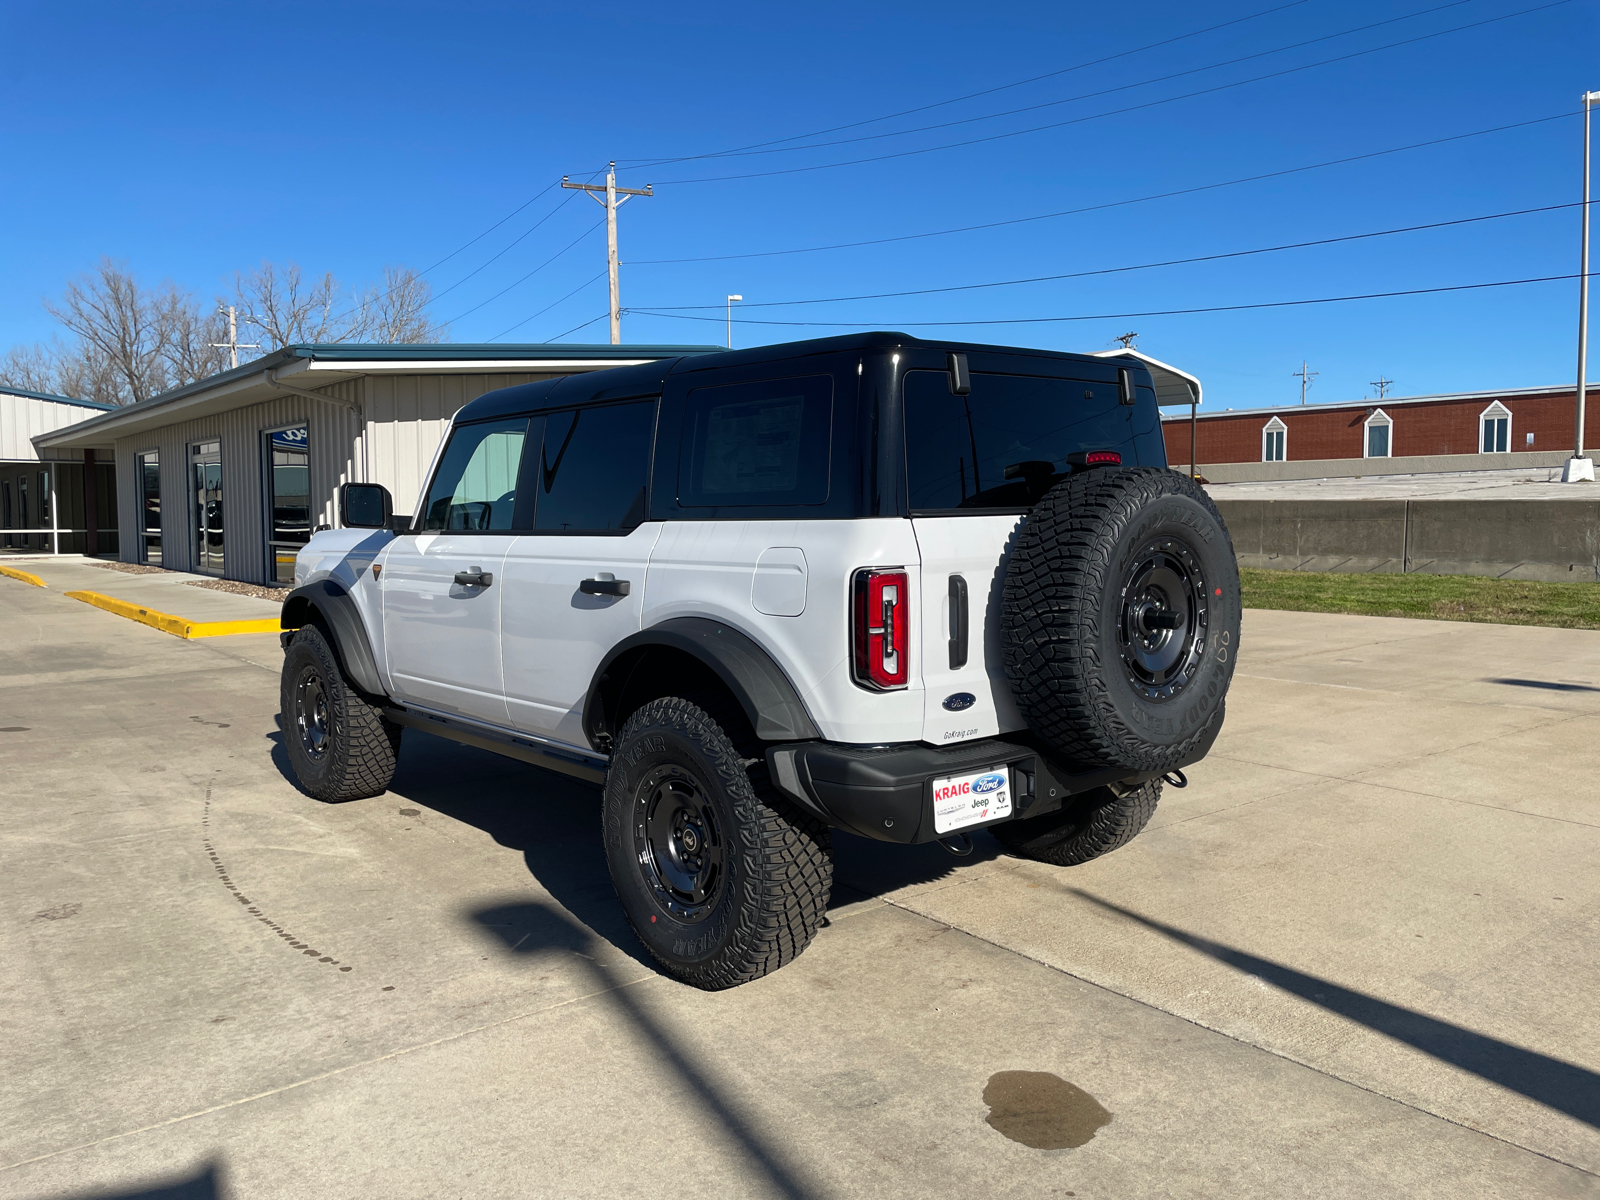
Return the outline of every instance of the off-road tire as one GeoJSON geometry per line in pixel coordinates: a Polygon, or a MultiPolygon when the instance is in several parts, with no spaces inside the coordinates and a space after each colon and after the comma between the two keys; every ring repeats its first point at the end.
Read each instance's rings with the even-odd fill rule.
{"type": "Polygon", "coordinates": [[[381,795],[388,787],[396,767],[402,728],[384,718],[379,710],[348,683],[324,632],[314,624],[297,630],[286,651],[280,686],[280,723],[285,751],[302,790],[320,801],[335,803],[381,795]]]}
{"type": "Polygon", "coordinates": [[[1161,792],[1161,780],[1151,780],[1119,795],[1112,788],[1100,788],[1071,797],[1061,811],[992,826],[990,831],[1008,852],[1017,856],[1060,866],[1072,866],[1087,862],[1128,844],[1144,827],[1155,811],[1161,792]]]}
{"type": "Polygon", "coordinates": [[[767,783],[764,765],[741,757],[727,731],[701,707],[686,699],[670,696],[648,702],[627,719],[617,739],[603,795],[603,839],[612,880],[628,920],[647,949],[671,977],[708,991],[733,987],[773,972],[801,954],[823,920],[832,882],[831,842],[828,827],[784,801],[767,783]],[[666,874],[695,858],[666,858],[683,850],[681,841],[665,848],[659,839],[675,802],[696,815],[699,845],[708,846],[713,832],[721,849],[715,889],[696,902],[697,892],[673,890],[672,883],[706,879],[706,872],[666,874]],[[662,798],[665,787],[677,788],[680,799],[662,798]]]}
{"type": "Polygon", "coordinates": [[[1064,763],[1078,770],[1105,766],[1160,773],[1196,760],[1216,735],[1237,656],[1241,607],[1237,564],[1231,540],[1214,504],[1199,485],[1183,474],[1160,468],[1099,468],[1072,473],[1042,498],[1019,531],[1008,565],[1002,603],[1003,662],[1015,698],[1027,724],[1064,763]],[[1145,668],[1170,653],[1176,660],[1170,670],[1145,668]],[[1164,630],[1149,625],[1167,619],[1184,623],[1164,630]]]}

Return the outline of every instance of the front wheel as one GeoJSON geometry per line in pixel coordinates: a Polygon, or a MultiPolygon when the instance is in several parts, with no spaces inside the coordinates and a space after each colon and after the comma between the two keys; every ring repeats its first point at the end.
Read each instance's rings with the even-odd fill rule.
{"type": "Polygon", "coordinates": [[[628,719],[618,737],[606,783],[603,802],[603,834],[611,877],[630,924],[652,955],[674,978],[711,991],[731,987],[769,974],[799,955],[811,941],[824,914],[833,878],[828,828],[791,807],[764,782],[764,769],[758,765],[759,787],[723,727],[696,704],[672,697],[650,701],[628,719]]]}
{"type": "Polygon", "coordinates": [[[395,770],[402,731],[348,683],[324,634],[314,625],[297,630],[286,651],[281,677],[280,722],[286,753],[301,788],[318,800],[334,803],[380,795],[387,789],[395,770]]]}

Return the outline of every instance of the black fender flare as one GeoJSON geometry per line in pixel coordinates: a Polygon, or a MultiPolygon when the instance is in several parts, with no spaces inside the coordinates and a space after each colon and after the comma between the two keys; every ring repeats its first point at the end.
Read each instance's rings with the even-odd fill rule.
{"type": "Polygon", "coordinates": [[[821,735],[792,682],[774,659],[751,638],[726,624],[706,618],[680,616],[642,630],[620,641],[607,653],[594,674],[585,699],[583,728],[592,746],[599,750],[617,732],[610,718],[634,668],[646,657],[638,652],[655,646],[687,653],[710,669],[727,687],[746,714],[757,737],[766,743],[820,739],[821,735]]]}
{"type": "Polygon", "coordinates": [[[370,640],[356,602],[343,587],[329,579],[321,579],[294,589],[284,601],[280,623],[281,629],[292,630],[310,624],[319,624],[325,629],[333,643],[333,649],[348,680],[361,691],[375,697],[386,697],[386,691],[381,682],[370,640]]]}

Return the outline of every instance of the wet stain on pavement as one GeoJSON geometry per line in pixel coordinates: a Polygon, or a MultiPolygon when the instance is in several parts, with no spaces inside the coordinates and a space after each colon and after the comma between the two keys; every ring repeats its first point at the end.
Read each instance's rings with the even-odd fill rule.
{"type": "Polygon", "coordinates": [[[1111,1122],[1114,1117],[1087,1092],[1051,1073],[1022,1071],[1001,1071],[991,1076],[984,1089],[982,1099],[990,1107],[987,1123],[1007,1138],[1035,1149],[1061,1149],[1078,1148],[1088,1143],[1099,1129],[1111,1122]]]}
{"type": "Polygon", "coordinates": [[[9,727],[0,727],[0,733],[13,733],[30,731],[31,727],[15,726],[9,727]]]}
{"type": "Polygon", "coordinates": [[[55,921],[72,917],[78,914],[82,907],[81,903],[71,902],[57,905],[35,913],[35,920],[39,919],[55,921]]]}
{"type": "Polygon", "coordinates": [[[202,821],[203,834],[202,845],[220,880],[250,916],[264,924],[289,946],[307,958],[319,963],[336,966],[340,972],[350,972],[354,968],[324,954],[272,919],[245,896],[231,879],[209,836],[211,800],[211,791],[208,786],[203,808],[202,821]]]}
{"type": "Polygon", "coordinates": [[[222,729],[230,728],[230,723],[225,723],[207,720],[197,715],[192,715],[189,720],[204,725],[213,726],[222,729]]]}

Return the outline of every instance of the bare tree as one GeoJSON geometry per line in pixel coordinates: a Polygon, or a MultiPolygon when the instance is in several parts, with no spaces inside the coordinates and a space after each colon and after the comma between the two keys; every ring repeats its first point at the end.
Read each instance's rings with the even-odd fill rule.
{"type": "MultiPolygon", "coordinates": [[[[194,298],[169,281],[154,289],[142,289],[125,265],[104,258],[95,272],[69,284],[61,299],[44,305],[74,336],[73,341],[12,347],[0,360],[0,385],[121,405],[134,403],[227,369],[226,322],[220,313],[203,309],[194,298]]],[[[446,340],[447,328],[428,318],[432,286],[407,267],[385,267],[382,287],[369,286],[346,304],[339,284],[329,272],[308,282],[297,265],[264,263],[255,271],[235,274],[236,306],[242,309],[240,334],[248,340],[255,330],[264,351],[295,344],[364,340],[411,344],[446,340]]]]}
{"type": "Polygon", "coordinates": [[[187,300],[170,282],[154,292],[143,291],[126,267],[104,257],[95,273],[69,283],[60,302],[45,301],[45,308],[79,339],[87,358],[102,360],[110,369],[116,404],[136,403],[165,390],[171,377],[167,360],[175,319],[187,300]]]}
{"type": "Polygon", "coordinates": [[[350,326],[347,314],[336,311],[341,288],[330,272],[311,282],[304,281],[299,265],[291,263],[280,269],[274,264],[265,261],[259,269],[235,274],[235,291],[243,320],[260,331],[267,349],[277,349],[288,345],[326,343],[347,340],[350,326]]]}
{"type": "Polygon", "coordinates": [[[432,285],[411,269],[403,266],[385,266],[381,285],[367,288],[362,295],[357,313],[353,314],[349,335],[351,339],[387,344],[422,344],[442,342],[448,339],[448,326],[433,321],[426,310],[432,299],[432,285]]]}

